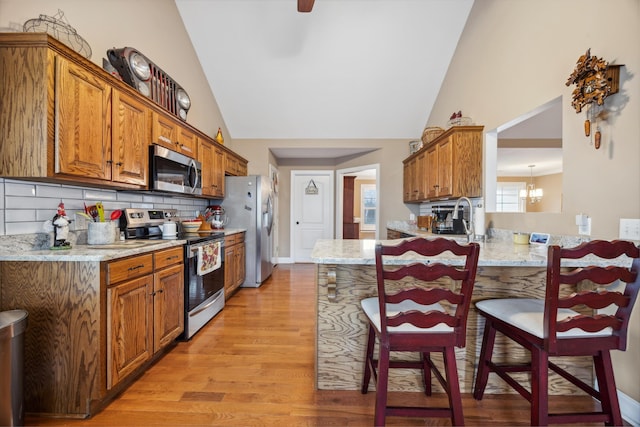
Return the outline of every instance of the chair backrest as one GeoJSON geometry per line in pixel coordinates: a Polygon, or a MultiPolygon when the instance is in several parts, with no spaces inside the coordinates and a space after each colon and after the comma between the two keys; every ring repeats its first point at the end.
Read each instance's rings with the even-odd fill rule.
{"type": "Polygon", "coordinates": [[[460,244],[454,240],[442,238],[430,240],[422,238],[412,238],[393,246],[376,245],[376,261],[378,296],[381,319],[381,332],[383,336],[388,334],[388,327],[410,324],[420,328],[429,328],[442,324],[452,327],[454,332],[454,344],[459,347],[464,347],[466,334],[466,322],[476,275],[480,247],[478,243],[460,244]],[[414,309],[402,312],[394,310],[390,316],[387,312],[387,304],[398,304],[407,300],[411,300],[418,304],[429,305],[442,302],[445,309],[448,305],[452,310],[430,310],[425,312],[414,309]],[[422,259],[410,264],[402,264],[394,263],[392,257],[400,257],[409,252],[416,253],[408,256],[422,259]],[[448,277],[455,282],[455,286],[445,285],[441,279],[448,277]],[[445,258],[432,258],[442,254],[445,258]]]}
{"type": "Polygon", "coordinates": [[[598,338],[599,344],[614,349],[625,350],[629,318],[640,287],[640,249],[633,242],[618,240],[611,241],[593,240],[572,248],[562,248],[556,245],[548,247],[547,285],[545,297],[544,328],[547,350],[551,353],[556,352],[558,341],[557,333],[577,328],[587,332],[596,332],[611,328],[613,334],[598,338]],[[592,313],[582,314],[557,321],[558,309],[580,308],[587,306],[592,313]],[[582,281],[590,289],[580,289],[566,296],[560,295],[560,288],[562,284],[576,286],[582,281]],[[583,267],[569,268],[562,265],[563,260],[583,259],[583,267]],[[630,268],[611,261],[624,255],[632,259],[630,268]],[[617,289],[624,283],[624,291],[617,289]],[[595,311],[607,307],[606,312],[595,311]]]}

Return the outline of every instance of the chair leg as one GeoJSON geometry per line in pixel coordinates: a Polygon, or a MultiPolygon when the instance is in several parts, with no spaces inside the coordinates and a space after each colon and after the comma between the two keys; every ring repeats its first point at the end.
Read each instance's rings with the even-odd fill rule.
{"type": "Polygon", "coordinates": [[[378,367],[377,372],[376,395],[375,413],[374,420],[375,426],[384,426],[385,424],[387,400],[388,384],[390,357],[390,350],[380,343],[379,348],[378,367]]]}
{"type": "Polygon", "coordinates": [[[603,412],[609,414],[610,421],[605,424],[619,426],[623,425],[616,389],[615,382],[610,354],[608,350],[599,352],[599,353],[593,356],[594,362],[594,366],[598,382],[600,396],[600,400],[603,412]]]}
{"type": "Polygon", "coordinates": [[[531,426],[544,426],[548,425],[548,370],[548,356],[547,352],[540,348],[534,346],[531,350],[531,426]]]}
{"type": "Polygon", "coordinates": [[[464,426],[464,419],[462,407],[462,402],[459,384],[456,359],[455,350],[453,347],[446,347],[443,353],[444,359],[444,365],[446,378],[446,382],[448,387],[448,393],[449,403],[452,414],[452,425],[457,426],[464,426]]]}
{"type": "Polygon", "coordinates": [[[421,353],[421,357],[423,378],[423,382],[425,395],[430,396],[432,393],[432,383],[431,370],[431,366],[429,362],[430,358],[430,353],[421,353]]]}
{"type": "Polygon", "coordinates": [[[365,395],[368,391],[368,387],[370,382],[372,366],[373,354],[375,342],[375,333],[373,327],[369,324],[369,329],[366,350],[365,350],[363,383],[362,381],[361,391],[365,395]]]}
{"type": "Polygon", "coordinates": [[[483,339],[478,364],[478,369],[475,382],[473,396],[477,400],[481,400],[483,396],[488,380],[490,369],[489,364],[491,361],[495,340],[496,332],[495,328],[493,328],[490,320],[486,319],[483,335],[483,339]]]}

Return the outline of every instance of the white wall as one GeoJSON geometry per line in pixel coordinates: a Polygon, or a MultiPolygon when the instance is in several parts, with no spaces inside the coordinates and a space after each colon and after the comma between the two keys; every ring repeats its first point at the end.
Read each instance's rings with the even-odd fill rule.
{"type": "MultiPolygon", "coordinates": [[[[640,0],[477,0],[474,5],[428,123],[433,126],[442,126],[453,111],[461,110],[489,131],[559,96],[563,95],[563,212],[559,214],[489,214],[486,219],[498,228],[576,235],[575,214],[584,213],[592,217],[592,238],[617,239],[620,218],[640,218],[640,78],[640,0]],[[621,91],[607,99],[606,104],[612,112],[608,123],[602,124],[603,142],[599,150],[595,150],[583,133],[584,114],[577,114],[570,104],[570,95],[573,89],[565,84],[578,59],[589,47],[592,54],[616,64],[625,64],[621,73],[621,91]]],[[[640,307],[638,302],[632,316],[628,351],[613,353],[618,388],[636,401],[640,401],[640,371],[636,368],[640,355],[640,307]]]]}

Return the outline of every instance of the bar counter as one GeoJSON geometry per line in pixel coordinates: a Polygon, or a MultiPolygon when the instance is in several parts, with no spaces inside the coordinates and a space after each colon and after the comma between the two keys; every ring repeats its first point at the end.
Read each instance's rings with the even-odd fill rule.
{"type": "MultiPolygon", "coordinates": [[[[345,390],[358,390],[361,386],[366,338],[368,324],[360,306],[360,300],[376,295],[375,243],[396,244],[400,240],[317,240],[311,255],[316,267],[317,303],[316,360],[316,389],[345,390]]],[[[466,347],[456,349],[460,385],[462,393],[471,393],[482,337],[484,319],[476,313],[474,302],[484,299],[512,297],[543,298],[546,278],[547,247],[542,246],[518,245],[502,240],[481,243],[479,262],[468,321],[466,347]]],[[[389,389],[396,391],[422,391],[422,382],[418,371],[396,369],[390,374],[389,389]]],[[[526,361],[530,355],[520,347],[497,338],[494,353],[501,354],[506,358],[526,361]]],[[[570,370],[584,380],[594,382],[589,357],[578,362],[572,357],[570,370]]],[[[563,380],[550,376],[550,394],[568,394],[576,391],[563,380]]],[[[514,393],[501,379],[492,374],[485,393],[514,393]]],[[[421,261],[419,256],[406,256],[394,264],[421,261]]],[[[595,262],[591,260],[562,265],[579,266],[595,262]]],[[[616,261],[621,265],[630,265],[630,261],[624,257],[616,261]]],[[[562,366],[568,366],[562,358],[553,358],[554,362],[562,366]]],[[[452,261],[444,255],[437,259],[442,262],[452,261]]],[[[466,242],[466,238],[454,237],[461,242],[466,242]]],[[[436,380],[433,389],[438,390],[439,384],[436,380]]],[[[441,356],[435,355],[434,359],[440,362],[441,356]]]]}

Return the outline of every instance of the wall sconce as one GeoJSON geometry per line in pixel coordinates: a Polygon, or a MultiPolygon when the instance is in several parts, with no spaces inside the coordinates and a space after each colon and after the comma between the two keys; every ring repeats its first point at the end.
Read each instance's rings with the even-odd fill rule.
{"type": "Polygon", "coordinates": [[[589,48],[578,60],[576,67],[566,82],[566,86],[573,84],[577,86],[572,93],[572,105],[578,114],[587,106],[587,117],[584,124],[585,136],[590,137],[592,125],[595,121],[594,145],[597,150],[601,145],[601,132],[597,121],[607,116],[604,106],[606,97],[619,92],[620,65],[610,65],[606,60],[591,55],[589,48]]]}
{"type": "Polygon", "coordinates": [[[529,165],[531,173],[530,183],[528,184],[526,189],[520,190],[519,195],[521,199],[529,198],[529,202],[532,204],[540,202],[543,196],[543,188],[536,188],[533,179],[533,169],[536,165],[529,165]]]}

